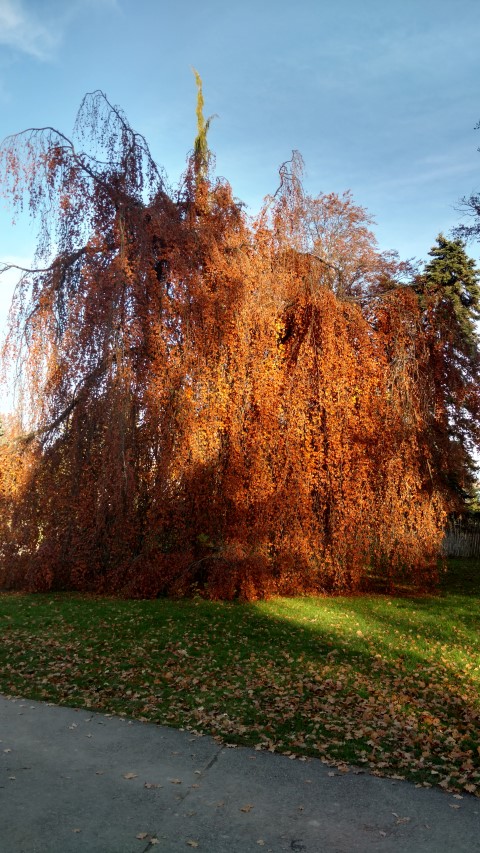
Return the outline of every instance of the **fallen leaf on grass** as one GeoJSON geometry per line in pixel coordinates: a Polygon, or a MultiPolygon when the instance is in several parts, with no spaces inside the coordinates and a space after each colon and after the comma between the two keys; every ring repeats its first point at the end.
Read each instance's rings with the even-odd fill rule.
{"type": "Polygon", "coordinates": [[[246,804],[245,806],[241,807],[240,811],[246,813],[250,812],[254,807],[253,804],[246,804]]]}
{"type": "MultiPolygon", "coordinates": [[[[412,673],[409,667],[409,650],[417,648],[417,618],[405,611],[405,632],[398,630],[383,654],[377,654],[374,640],[362,666],[352,664],[348,651],[351,635],[358,631],[370,643],[370,622],[360,630],[360,623],[346,617],[346,632],[333,626],[328,627],[327,646],[340,646],[326,656],[294,656],[288,647],[283,664],[273,652],[264,659],[254,654],[254,646],[232,657],[227,673],[219,657],[186,630],[177,631],[176,618],[169,617],[165,642],[157,639],[150,648],[150,633],[145,633],[145,644],[138,642],[133,656],[133,635],[125,644],[126,659],[110,670],[125,685],[134,680],[138,693],[123,691],[127,702],[135,702],[134,713],[152,715],[158,712],[158,697],[151,683],[166,684],[157,674],[171,667],[168,687],[173,689],[161,721],[177,725],[180,719],[191,739],[199,736],[198,725],[234,749],[233,739],[249,739],[260,751],[273,748],[300,761],[305,758],[290,752],[295,749],[317,755],[337,777],[344,775],[338,764],[345,764],[345,741],[352,742],[348,760],[372,770],[382,770],[400,780],[404,774],[425,789],[433,783],[452,792],[463,790],[471,796],[480,792],[480,774],[474,773],[478,764],[478,712],[474,711],[478,697],[478,683],[473,681],[474,667],[468,663],[464,674],[450,655],[450,642],[443,644],[441,632],[427,629],[425,662],[412,673]],[[224,684],[233,705],[228,720],[217,708],[189,711],[191,696],[222,692],[224,684]],[[284,731],[285,708],[294,713],[295,723],[290,734],[284,731]],[[251,714],[262,716],[262,724],[250,726],[251,714]],[[459,684],[453,676],[453,669],[459,671],[459,684]],[[418,782],[418,770],[428,782],[418,782]],[[313,743],[305,741],[307,731],[313,743]]],[[[66,674],[78,671],[77,642],[66,647],[53,636],[48,645],[52,672],[58,674],[61,661],[69,661],[66,674]]],[[[110,711],[109,680],[101,681],[90,648],[85,663],[92,668],[90,682],[94,685],[91,695],[100,710],[110,711]]],[[[226,623],[224,641],[238,650],[237,634],[250,635],[250,616],[230,630],[231,622],[226,623]]],[[[33,653],[39,642],[28,634],[18,646],[33,653]]],[[[14,666],[10,660],[0,662],[0,672],[7,684],[14,666]]],[[[46,679],[40,679],[40,689],[47,701],[49,687],[46,679]]],[[[473,662],[478,647],[473,645],[463,648],[473,662]]],[[[32,661],[26,667],[20,658],[15,662],[28,676],[32,661]]],[[[123,613],[117,616],[122,629],[130,630],[123,613]]],[[[68,698],[73,689],[69,679],[61,698],[68,698]]],[[[47,671],[50,659],[44,658],[40,669],[47,671]]],[[[463,624],[460,618],[458,640],[462,639],[463,624]]],[[[138,619],[132,617],[131,626],[138,628],[138,619]]],[[[258,760],[254,749],[248,760],[258,760]]],[[[271,635],[276,648],[279,637],[271,635]]],[[[397,608],[397,601],[384,603],[397,608]]],[[[89,724],[91,716],[80,720],[89,724]]],[[[216,625],[222,624],[217,612],[216,625]]]]}

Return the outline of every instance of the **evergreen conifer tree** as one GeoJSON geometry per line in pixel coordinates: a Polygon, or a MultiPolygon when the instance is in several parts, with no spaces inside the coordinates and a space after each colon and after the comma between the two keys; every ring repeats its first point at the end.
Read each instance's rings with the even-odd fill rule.
{"type": "Polygon", "coordinates": [[[479,273],[475,266],[475,261],[467,256],[463,242],[456,240],[448,240],[441,233],[437,239],[437,243],[428,254],[432,259],[425,267],[424,276],[426,295],[433,296],[437,314],[442,314],[449,325],[455,326],[456,346],[465,349],[478,347],[478,336],[475,323],[480,319],[480,294],[479,273]]]}
{"type": "Polygon", "coordinates": [[[432,438],[439,469],[448,488],[458,495],[465,496],[470,488],[475,467],[474,456],[480,438],[479,431],[480,397],[479,390],[480,344],[477,323],[480,318],[480,275],[473,260],[467,254],[461,240],[450,240],[439,234],[436,244],[429,253],[431,257],[417,283],[417,287],[429,344],[429,362],[431,373],[430,399],[432,438]]]}

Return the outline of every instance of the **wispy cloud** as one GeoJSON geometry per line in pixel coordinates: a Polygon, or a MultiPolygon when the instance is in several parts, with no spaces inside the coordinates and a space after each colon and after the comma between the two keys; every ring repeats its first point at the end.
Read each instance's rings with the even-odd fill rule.
{"type": "Polygon", "coordinates": [[[105,9],[119,13],[118,0],[71,0],[67,3],[63,0],[52,0],[42,5],[42,17],[40,17],[38,0],[0,0],[0,47],[3,45],[21,53],[43,61],[53,58],[69,28],[74,24],[75,18],[87,11],[91,13],[105,9]]]}
{"type": "Polygon", "coordinates": [[[42,60],[49,59],[60,39],[60,35],[54,26],[43,24],[38,15],[19,0],[0,0],[0,44],[14,49],[20,52],[42,60]]]}

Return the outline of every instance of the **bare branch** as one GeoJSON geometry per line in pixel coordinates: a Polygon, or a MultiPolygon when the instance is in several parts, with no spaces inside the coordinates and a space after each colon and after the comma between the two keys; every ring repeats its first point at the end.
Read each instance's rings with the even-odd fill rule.
{"type": "MultiPolygon", "coordinates": [[[[54,260],[49,266],[40,268],[29,268],[20,266],[16,264],[0,261],[0,275],[12,269],[16,269],[22,272],[35,274],[40,273],[44,273],[56,270],[58,268],[66,268],[76,261],[81,255],[86,253],[88,247],[85,246],[80,249],[73,252],[66,256],[60,256],[54,259],[54,260]]],[[[104,248],[95,250],[95,254],[104,250],[104,248]]]]}
{"type": "Polygon", "coordinates": [[[92,381],[100,377],[104,372],[109,362],[105,358],[96,368],[87,375],[84,380],[79,392],[74,394],[70,402],[55,419],[46,425],[26,433],[19,434],[11,438],[0,438],[0,446],[10,446],[16,444],[20,444],[27,445],[35,439],[52,432],[65,421],[78,404],[87,396],[92,381]]]}

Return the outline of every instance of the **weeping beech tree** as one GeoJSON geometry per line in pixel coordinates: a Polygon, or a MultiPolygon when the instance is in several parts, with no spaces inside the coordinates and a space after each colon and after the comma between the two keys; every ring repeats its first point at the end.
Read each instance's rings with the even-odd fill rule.
{"type": "Polygon", "coordinates": [[[4,374],[15,375],[21,405],[0,439],[0,580],[3,585],[38,590],[54,588],[118,592],[134,596],[198,593],[227,598],[364,588],[374,578],[393,588],[407,578],[423,588],[435,582],[445,514],[455,499],[437,470],[438,445],[431,447],[432,346],[422,298],[400,278],[405,271],[394,257],[378,253],[367,214],[347,196],[309,197],[303,190],[299,155],[280,169],[280,188],[251,222],[226,182],[213,177],[199,77],[199,136],[178,189],[172,190],[150,155],[147,143],[100,91],[85,96],[71,139],[51,127],[30,130],[6,140],[0,152],[4,192],[20,207],[25,199],[41,225],[34,269],[23,270],[14,297],[3,355],[4,374]]]}

